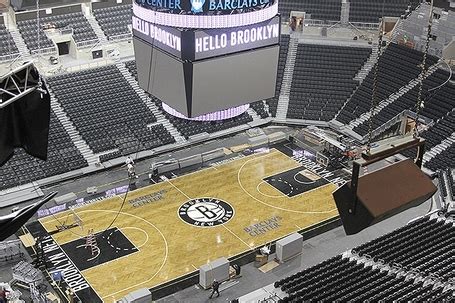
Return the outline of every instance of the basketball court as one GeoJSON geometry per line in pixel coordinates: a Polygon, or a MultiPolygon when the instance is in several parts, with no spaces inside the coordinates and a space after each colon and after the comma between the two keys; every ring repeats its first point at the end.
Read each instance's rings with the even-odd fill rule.
{"type": "Polygon", "coordinates": [[[316,172],[276,149],[243,157],[181,176],[129,192],[126,202],[123,194],[73,210],[83,224],[59,232],[56,227],[75,215],[69,211],[46,217],[26,227],[30,232],[41,237],[50,272],[63,270],[69,285],[84,302],[114,302],[132,291],[142,288],[152,288],[197,271],[200,266],[221,257],[233,257],[250,251],[292,233],[310,228],[335,218],[338,214],[332,195],[337,186],[316,172]],[[86,236],[92,228],[97,242],[98,251],[92,252],[86,245],[86,236]],[[121,212],[119,210],[123,201],[125,202],[121,212]]]}

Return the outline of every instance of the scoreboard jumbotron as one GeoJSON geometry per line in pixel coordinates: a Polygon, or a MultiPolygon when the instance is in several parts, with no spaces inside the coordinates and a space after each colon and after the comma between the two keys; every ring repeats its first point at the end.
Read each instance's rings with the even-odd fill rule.
{"type": "Polygon", "coordinates": [[[237,116],[248,109],[249,103],[273,97],[275,91],[279,52],[280,29],[280,17],[278,13],[278,0],[134,0],[132,16],[133,39],[139,83],[140,87],[163,102],[163,108],[173,115],[184,118],[200,120],[219,120],[237,116]]]}

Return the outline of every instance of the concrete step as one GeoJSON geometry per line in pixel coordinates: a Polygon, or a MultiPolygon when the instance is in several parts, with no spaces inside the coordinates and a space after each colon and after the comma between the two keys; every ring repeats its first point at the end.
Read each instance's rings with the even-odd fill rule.
{"type": "MultiPolygon", "coordinates": [[[[89,165],[95,164],[95,163],[99,162],[99,158],[96,157],[93,152],[88,145],[82,138],[77,130],[66,114],[58,101],[56,97],[51,97],[51,107],[61,124],[68,134],[76,148],[80,151],[82,155],[89,165]]],[[[48,87],[51,93],[49,85],[48,87]]]]}
{"type": "Polygon", "coordinates": [[[298,39],[294,38],[290,38],[288,52],[284,71],[283,78],[281,85],[281,90],[280,95],[278,100],[276,117],[281,119],[285,119],[287,115],[287,112],[289,104],[289,97],[293,75],[295,64],[296,54],[298,43],[298,39]]]}
{"type": "Polygon", "coordinates": [[[87,17],[87,19],[88,21],[95,33],[100,42],[100,43],[104,44],[108,43],[108,40],[100,26],[95,17],[87,17]]]}

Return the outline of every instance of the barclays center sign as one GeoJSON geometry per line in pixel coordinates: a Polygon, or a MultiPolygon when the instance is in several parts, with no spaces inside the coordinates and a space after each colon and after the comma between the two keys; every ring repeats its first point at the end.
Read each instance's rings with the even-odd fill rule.
{"type": "Polygon", "coordinates": [[[159,12],[169,12],[177,14],[202,14],[213,15],[224,14],[241,13],[253,11],[268,7],[274,4],[278,0],[135,0],[137,5],[159,12]]]}

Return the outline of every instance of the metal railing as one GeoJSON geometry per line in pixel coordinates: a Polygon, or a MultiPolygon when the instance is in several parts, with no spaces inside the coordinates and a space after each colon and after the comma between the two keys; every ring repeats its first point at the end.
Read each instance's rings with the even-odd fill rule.
{"type": "Polygon", "coordinates": [[[43,48],[39,49],[31,50],[31,55],[42,55],[53,54],[57,52],[56,48],[54,47],[50,47],[46,48],[43,48]]]}
{"type": "Polygon", "coordinates": [[[131,32],[129,33],[122,34],[110,36],[109,35],[108,40],[111,42],[117,42],[131,40],[132,38],[132,34],[131,32]]]}
{"type": "Polygon", "coordinates": [[[71,27],[67,27],[65,28],[59,29],[60,34],[63,35],[72,35],[73,33],[73,28],[71,27]]]}
{"type": "Polygon", "coordinates": [[[103,59],[100,58],[95,61],[91,61],[88,63],[75,65],[73,66],[65,66],[65,68],[60,70],[56,70],[55,74],[59,73],[68,72],[75,72],[84,70],[91,69],[108,65],[113,64],[113,60],[103,59]]]}
{"type": "Polygon", "coordinates": [[[0,56],[0,62],[13,61],[17,60],[20,56],[20,53],[12,53],[14,54],[9,54],[0,56]]]}
{"type": "MultiPolygon", "coordinates": [[[[304,24],[305,26],[326,27],[334,27],[337,25],[342,25],[340,21],[323,20],[315,19],[306,19],[304,20],[304,24]]],[[[356,22],[348,22],[351,26],[358,29],[369,30],[378,30],[379,23],[356,22]]]]}
{"type": "Polygon", "coordinates": [[[76,44],[77,48],[81,48],[90,47],[94,45],[95,44],[99,43],[99,39],[97,38],[95,39],[89,40],[76,42],[76,44]]]}
{"type": "MultiPolygon", "coordinates": [[[[416,113],[408,109],[402,111],[392,118],[380,126],[378,128],[374,129],[372,133],[373,137],[378,136],[390,128],[397,123],[401,121],[404,116],[414,119],[416,118],[416,113]]],[[[424,124],[428,127],[430,127],[434,125],[434,121],[431,119],[421,115],[419,115],[419,121],[424,124]]],[[[366,142],[368,138],[368,135],[367,135],[363,137],[362,142],[366,142]]]]}
{"type": "Polygon", "coordinates": [[[330,21],[326,20],[310,19],[305,19],[304,21],[304,25],[306,26],[325,27],[331,27],[336,25],[340,23],[340,21],[330,21]]]}
{"type": "Polygon", "coordinates": [[[69,26],[62,28],[48,28],[43,30],[45,34],[49,37],[51,37],[57,35],[72,35],[73,33],[73,28],[69,26]]]}
{"type": "Polygon", "coordinates": [[[379,23],[375,23],[359,22],[349,22],[350,25],[358,29],[371,30],[377,30],[379,26],[379,23]]]}

